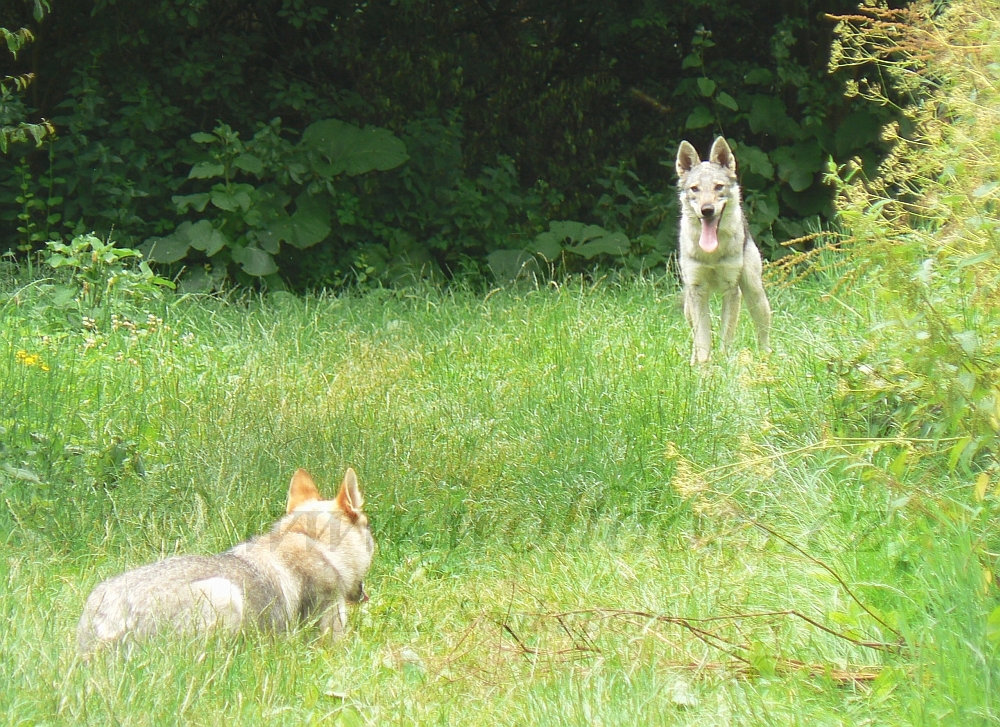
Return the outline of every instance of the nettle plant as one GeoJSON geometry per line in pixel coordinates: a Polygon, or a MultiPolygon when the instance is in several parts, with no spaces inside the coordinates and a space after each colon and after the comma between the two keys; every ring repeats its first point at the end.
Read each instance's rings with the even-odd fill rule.
{"type": "Polygon", "coordinates": [[[107,318],[113,308],[140,304],[150,298],[157,297],[163,288],[174,288],[174,283],[155,274],[138,250],[117,246],[111,238],[103,240],[92,233],[77,236],[68,243],[50,241],[46,243],[49,253],[44,262],[52,269],[63,273],[55,285],[44,285],[45,303],[68,314],[95,319],[107,318]]]}
{"type": "Polygon", "coordinates": [[[351,199],[343,199],[334,183],[340,176],[354,176],[397,168],[409,158],[404,143],[388,130],[371,125],[361,128],[335,118],[318,121],[306,128],[297,144],[283,138],[279,118],[257,131],[252,139],[244,143],[230,126],[220,123],[211,134],[199,132],[192,135],[192,141],[204,147],[203,158],[193,165],[187,178],[201,184],[201,190],[171,197],[180,215],[197,213],[200,217],[184,220],[168,236],[148,238],[142,246],[151,262],[172,264],[192,257],[192,251],[200,251],[207,264],[188,271],[182,283],[187,290],[207,290],[218,286],[234,263],[244,275],[277,283],[277,260],[283,243],[298,249],[310,248],[330,236],[334,217],[350,220],[352,213],[351,199]]]}

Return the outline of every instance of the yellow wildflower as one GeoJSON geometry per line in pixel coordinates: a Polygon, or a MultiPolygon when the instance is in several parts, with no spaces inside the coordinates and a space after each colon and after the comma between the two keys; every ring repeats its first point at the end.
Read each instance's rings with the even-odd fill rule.
{"type": "Polygon", "coordinates": [[[41,370],[46,372],[50,370],[49,366],[43,362],[39,354],[30,354],[26,351],[22,349],[17,351],[15,354],[15,360],[16,362],[28,367],[33,367],[38,366],[41,370]]]}

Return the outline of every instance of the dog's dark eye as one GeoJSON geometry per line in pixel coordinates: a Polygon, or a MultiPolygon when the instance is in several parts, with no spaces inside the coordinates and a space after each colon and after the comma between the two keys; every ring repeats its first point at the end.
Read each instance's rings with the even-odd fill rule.
{"type": "Polygon", "coordinates": [[[723,190],[724,189],[724,185],[720,184],[717,184],[715,187],[715,191],[717,191],[718,192],[723,190]]]}
{"type": "Polygon", "coordinates": [[[691,191],[694,192],[698,192],[700,191],[698,186],[696,185],[695,185],[691,187],[691,191]]]}

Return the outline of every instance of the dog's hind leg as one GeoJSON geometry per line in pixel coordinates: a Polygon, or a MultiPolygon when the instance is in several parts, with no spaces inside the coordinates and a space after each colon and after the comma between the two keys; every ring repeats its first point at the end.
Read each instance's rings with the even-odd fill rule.
{"type": "Polygon", "coordinates": [[[725,294],[723,298],[722,311],[722,337],[723,345],[727,348],[731,347],[735,334],[740,311],[741,299],[741,291],[738,285],[729,289],[725,294]]]}
{"type": "Polygon", "coordinates": [[[754,277],[744,272],[740,284],[751,317],[755,324],[759,351],[767,353],[771,351],[769,340],[771,317],[771,309],[760,276],[754,277]]]}

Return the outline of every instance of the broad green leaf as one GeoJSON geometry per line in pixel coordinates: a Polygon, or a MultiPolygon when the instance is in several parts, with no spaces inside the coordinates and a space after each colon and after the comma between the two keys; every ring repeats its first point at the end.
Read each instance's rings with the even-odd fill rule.
{"type": "Polygon", "coordinates": [[[706,106],[700,106],[695,108],[693,112],[688,117],[686,121],[685,128],[692,129],[702,128],[711,124],[716,120],[711,111],[706,106]]]}
{"type": "Polygon", "coordinates": [[[708,97],[712,96],[716,88],[716,82],[709,78],[701,77],[696,80],[700,91],[703,96],[708,97]]]}
{"type": "Polygon", "coordinates": [[[630,246],[628,238],[623,232],[612,232],[571,249],[570,251],[580,255],[587,259],[591,259],[601,254],[619,256],[629,252],[630,246]]]}
{"type": "Polygon", "coordinates": [[[69,304],[75,300],[78,290],[75,286],[55,286],[52,301],[54,306],[58,308],[67,308],[69,304]]]}
{"type": "Polygon", "coordinates": [[[331,233],[331,228],[327,220],[311,212],[298,212],[291,217],[289,221],[293,233],[288,242],[299,249],[308,248],[324,240],[331,233]]]}
{"type": "Polygon", "coordinates": [[[310,195],[304,192],[295,199],[296,211],[289,219],[291,236],[287,239],[289,243],[300,249],[309,247],[325,239],[331,232],[330,220],[331,214],[327,200],[319,195],[310,195]]]}
{"type": "Polygon", "coordinates": [[[270,254],[257,248],[250,247],[244,248],[234,248],[232,252],[232,257],[234,261],[240,264],[244,272],[252,276],[261,277],[277,272],[278,268],[270,254]]]}
{"type": "Polygon", "coordinates": [[[690,54],[682,60],[682,69],[686,69],[690,68],[699,67],[702,65],[702,61],[700,57],[696,54],[690,54]]]}
{"type": "Polygon", "coordinates": [[[286,241],[294,234],[291,229],[289,222],[289,218],[285,217],[277,220],[272,220],[268,222],[265,229],[253,231],[253,235],[256,239],[259,246],[268,253],[275,255],[279,253],[281,241],[286,241]]]}
{"type": "Polygon", "coordinates": [[[187,231],[188,239],[192,247],[205,252],[208,257],[213,256],[230,243],[224,232],[213,227],[209,220],[201,220],[190,227],[187,231]]]}
{"type": "Polygon", "coordinates": [[[193,293],[207,293],[219,288],[226,276],[226,269],[225,265],[213,266],[211,274],[202,266],[194,266],[186,271],[177,286],[178,292],[186,294],[193,293]]]}
{"type": "Polygon", "coordinates": [[[284,214],[284,210],[276,206],[272,208],[269,221],[265,224],[264,229],[255,233],[262,248],[273,254],[277,253],[280,242],[284,241],[300,249],[308,248],[327,238],[331,231],[331,215],[327,200],[321,196],[302,193],[296,200],[296,212],[290,216],[284,214]]]}
{"type": "Polygon", "coordinates": [[[788,183],[794,191],[800,192],[810,187],[813,181],[813,175],[821,169],[823,161],[822,150],[817,139],[809,139],[790,146],[779,147],[772,152],[771,158],[778,166],[778,173],[780,178],[788,183]]]}
{"type": "Polygon", "coordinates": [[[242,170],[260,176],[264,170],[263,164],[259,158],[252,154],[244,153],[234,160],[233,165],[242,170]]]}
{"type": "Polygon", "coordinates": [[[213,205],[226,211],[234,211],[239,208],[239,203],[234,194],[225,190],[224,188],[216,189],[211,192],[211,200],[213,205]]]}
{"type": "Polygon", "coordinates": [[[188,178],[204,179],[223,176],[225,169],[221,163],[206,161],[194,165],[189,172],[188,178]]]}
{"type": "Polygon", "coordinates": [[[369,125],[363,129],[338,119],[326,119],[310,125],[303,134],[301,145],[319,154],[327,163],[316,170],[325,176],[335,176],[343,173],[352,176],[366,173],[375,170],[383,171],[397,167],[409,158],[404,143],[386,129],[369,125]]]}
{"type": "Polygon", "coordinates": [[[775,189],[767,195],[756,196],[754,208],[755,213],[754,219],[757,224],[767,227],[774,223],[778,218],[780,213],[780,209],[775,189]]]}
{"type": "Polygon", "coordinates": [[[888,471],[893,475],[898,478],[902,476],[906,469],[909,457],[909,449],[904,448],[892,461],[888,467],[888,471]]]}
{"type": "Polygon", "coordinates": [[[146,260],[157,263],[171,263],[179,261],[186,256],[190,246],[186,235],[176,233],[163,237],[150,237],[143,243],[144,255],[146,260]]]}
{"type": "Polygon", "coordinates": [[[597,225],[586,225],[580,233],[578,239],[581,242],[601,238],[609,234],[605,229],[597,225]]]}
{"type": "Polygon", "coordinates": [[[171,197],[172,203],[176,206],[178,213],[182,214],[186,212],[189,206],[199,212],[203,212],[211,197],[210,193],[197,193],[189,195],[175,195],[171,197]]]}
{"type": "Polygon", "coordinates": [[[217,207],[226,211],[235,211],[240,208],[245,211],[249,209],[251,202],[251,195],[255,189],[252,185],[244,184],[232,184],[227,188],[222,185],[216,185],[211,192],[211,202],[217,207]]]}
{"type": "Polygon", "coordinates": [[[786,114],[786,106],[782,100],[774,97],[762,95],[755,95],[752,100],[748,120],[752,133],[765,133],[780,138],[796,138],[800,132],[799,124],[786,114]]]}
{"type": "Polygon", "coordinates": [[[838,157],[844,158],[857,151],[864,149],[873,143],[879,141],[882,125],[881,120],[868,110],[858,110],[849,114],[838,124],[834,139],[835,146],[838,157]]]}
{"type": "Polygon", "coordinates": [[[543,232],[537,235],[531,247],[532,251],[543,256],[547,262],[551,262],[557,259],[562,252],[563,248],[560,240],[556,235],[551,232],[543,232]]]}
{"type": "Polygon", "coordinates": [[[726,92],[722,91],[717,94],[716,99],[719,104],[734,111],[740,110],[738,104],[734,98],[726,92]]]}
{"type": "Polygon", "coordinates": [[[771,83],[773,79],[773,75],[769,69],[763,68],[754,68],[744,76],[744,82],[751,85],[762,84],[767,84],[771,83]]]}
{"type": "Polygon", "coordinates": [[[774,174],[774,168],[767,154],[757,147],[746,145],[741,145],[735,153],[739,164],[742,168],[767,179],[772,179],[774,174]]]}
{"type": "Polygon", "coordinates": [[[389,130],[372,126],[367,126],[360,133],[358,146],[349,152],[345,160],[345,173],[352,176],[365,173],[372,170],[385,171],[399,166],[409,159],[404,143],[393,135],[389,130]]]}
{"type": "Polygon", "coordinates": [[[251,203],[251,195],[253,188],[251,187],[249,191],[245,189],[235,189],[233,192],[233,196],[238,206],[245,211],[249,210],[251,203]]]}
{"type": "Polygon", "coordinates": [[[789,175],[788,180],[789,185],[794,192],[801,192],[810,187],[814,179],[813,173],[805,170],[796,169],[789,175]]]}
{"type": "Polygon", "coordinates": [[[579,242],[586,225],[580,222],[566,220],[568,221],[556,221],[550,222],[549,228],[551,233],[559,240],[569,240],[573,242],[579,242]]]}
{"type": "Polygon", "coordinates": [[[217,137],[212,134],[207,133],[203,132],[197,132],[191,135],[191,139],[197,143],[202,144],[212,143],[216,141],[217,137]]]}

